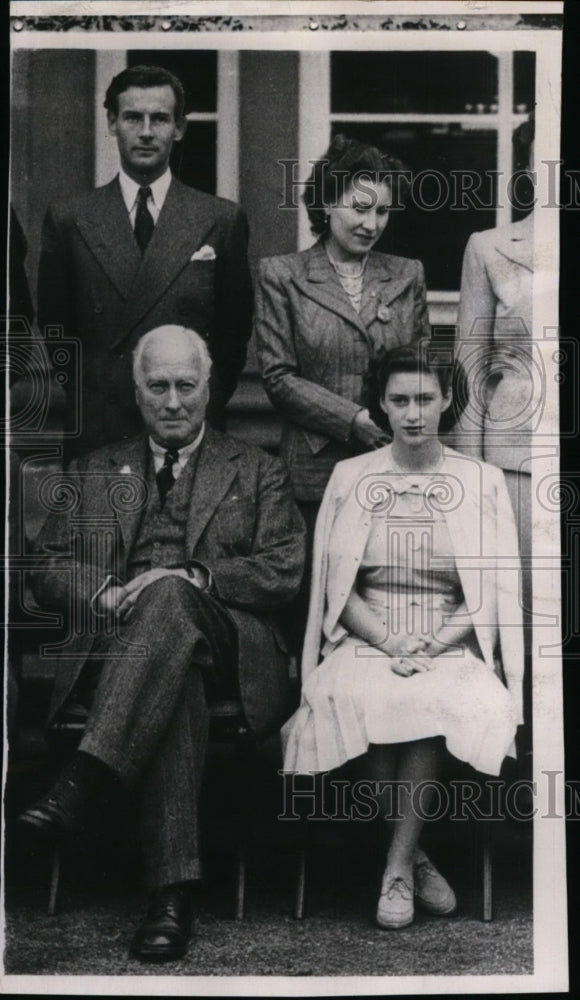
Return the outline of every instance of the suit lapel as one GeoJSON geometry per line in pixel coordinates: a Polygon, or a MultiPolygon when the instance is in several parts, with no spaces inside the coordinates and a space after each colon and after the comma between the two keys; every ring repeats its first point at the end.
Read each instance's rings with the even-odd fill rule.
{"type": "MultiPolygon", "coordinates": [[[[186,529],[185,544],[187,552],[193,552],[202,533],[222,500],[237,472],[238,467],[235,460],[240,450],[232,439],[228,439],[207,427],[201,444],[193,483],[186,529]]],[[[148,501],[147,468],[148,443],[146,435],[140,435],[127,443],[114,448],[110,456],[107,470],[110,481],[107,487],[108,495],[108,509],[114,509],[117,515],[126,562],[134,544],[143,512],[148,501]]]]}
{"type": "Polygon", "coordinates": [[[110,493],[108,507],[116,512],[124,550],[124,557],[126,561],[132,549],[143,513],[149,498],[149,489],[146,476],[147,468],[148,442],[146,435],[140,435],[127,443],[121,445],[112,452],[109,459],[109,467],[111,476],[110,493]]]}
{"type": "Polygon", "coordinates": [[[301,289],[307,296],[317,302],[327,310],[340,316],[356,328],[368,339],[368,327],[378,319],[383,322],[388,322],[388,307],[408,286],[413,279],[413,275],[408,273],[402,276],[395,273],[388,255],[370,254],[366,265],[360,314],[356,313],[328,259],[323,242],[319,241],[310,250],[307,264],[305,281],[296,279],[301,289]],[[387,311],[386,317],[383,321],[379,311],[381,304],[387,311]]]}
{"type": "Polygon", "coordinates": [[[96,190],[90,202],[76,218],[76,224],[85,242],[110,280],[124,298],[128,298],[141,263],[141,256],[134,237],[126,207],[122,197],[118,177],[109,184],[96,190]]]}
{"type": "Polygon", "coordinates": [[[120,340],[126,337],[167,291],[177,275],[187,264],[194,252],[202,245],[215,223],[215,217],[212,201],[199,196],[197,192],[173,178],[161,212],[127,300],[119,328],[121,332],[120,340]]]}
{"type": "Polygon", "coordinates": [[[186,532],[186,551],[193,553],[202,533],[221,502],[237,472],[237,464],[233,459],[239,455],[239,449],[231,439],[224,438],[207,427],[202,441],[193,483],[186,532]]]}
{"type": "Polygon", "coordinates": [[[327,256],[323,241],[319,240],[308,252],[305,280],[298,278],[294,279],[306,296],[319,304],[326,310],[339,316],[358,329],[365,336],[366,329],[350,302],[335,272],[331,266],[327,256]]]}
{"type": "Polygon", "coordinates": [[[391,261],[388,255],[376,255],[371,253],[367,262],[360,314],[360,320],[366,328],[377,319],[381,322],[385,323],[389,322],[389,305],[406,289],[413,279],[412,274],[407,273],[401,276],[394,273],[391,261]]]}
{"type": "Polygon", "coordinates": [[[533,213],[531,213],[523,220],[497,232],[496,247],[497,251],[505,257],[530,271],[533,271],[534,242],[533,223],[533,213]]]}

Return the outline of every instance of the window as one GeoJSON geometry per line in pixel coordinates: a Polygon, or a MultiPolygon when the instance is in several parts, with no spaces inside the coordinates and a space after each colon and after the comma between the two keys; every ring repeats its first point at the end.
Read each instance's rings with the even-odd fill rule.
{"type": "Polygon", "coordinates": [[[217,95],[218,91],[217,74],[217,51],[199,50],[194,53],[186,51],[156,51],[153,56],[150,51],[131,50],[127,54],[128,67],[152,63],[172,72],[181,80],[185,91],[185,113],[188,120],[188,125],[184,139],[174,145],[171,160],[171,169],[175,176],[186,184],[212,194],[217,192],[217,95]]]}
{"type": "MultiPolygon", "coordinates": [[[[307,176],[309,160],[321,155],[329,138],[339,132],[377,145],[402,159],[416,180],[422,178],[420,188],[414,188],[415,197],[402,212],[394,212],[378,249],[420,259],[425,265],[430,304],[457,302],[463,252],[470,233],[505,223],[526,213],[513,211],[506,196],[507,182],[513,170],[512,133],[534,107],[535,81],[535,52],[461,51],[339,51],[328,53],[302,53],[301,169],[307,176]],[[469,182],[460,180],[457,172],[471,171],[477,187],[475,204],[462,191],[469,182]],[[317,109],[306,107],[306,94],[318,93],[317,109]]],[[[432,321],[453,322],[452,311],[447,310],[447,319],[431,308],[432,321]]],[[[301,246],[310,243],[307,224],[301,227],[301,246]]]]}

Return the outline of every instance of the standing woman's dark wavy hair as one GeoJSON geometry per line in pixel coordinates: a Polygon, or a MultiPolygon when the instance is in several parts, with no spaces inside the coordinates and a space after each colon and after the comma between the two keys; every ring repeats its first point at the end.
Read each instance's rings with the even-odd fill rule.
{"type": "Polygon", "coordinates": [[[374,183],[386,183],[391,189],[394,207],[402,207],[410,189],[410,173],[399,159],[374,147],[338,133],[333,139],[324,155],[314,163],[313,169],[306,183],[303,197],[313,233],[319,236],[327,235],[329,228],[327,206],[337,205],[341,200],[347,188],[358,181],[363,192],[365,180],[374,183]]]}
{"type": "Polygon", "coordinates": [[[436,376],[444,396],[452,390],[452,402],[450,407],[442,413],[439,429],[444,434],[456,423],[467,402],[468,397],[467,380],[462,366],[458,363],[450,362],[450,347],[436,344],[431,340],[423,340],[416,346],[399,346],[390,350],[380,349],[370,361],[364,385],[363,402],[367,407],[372,420],[385,431],[392,433],[389,421],[380,404],[391,376],[400,372],[423,373],[436,376]]]}

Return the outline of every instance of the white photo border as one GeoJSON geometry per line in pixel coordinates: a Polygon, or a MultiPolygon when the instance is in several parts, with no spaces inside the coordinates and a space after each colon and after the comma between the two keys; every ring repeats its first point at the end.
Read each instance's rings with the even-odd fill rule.
{"type": "MultiPolygon", "coordinates": [[[[536,51],[536,164],[552,159],[559,146],[561,55],[561,31],[554,27],[530,27],[525,15],[559,19],[561,3],[494,3],[492,15],[474,3],[317,3],[135,2],[17,2],[11,4],[11,50],[72,47],[112,53],[130,49],[189,48],[233,52],[247,50],[322,51],[395,47],[399,50],[461,50],[467,47],[495,51],[536,51]],[[105,19],[139,17],[148,19],[148,30],[113,30],[105,19]],[[405,30],[403,21],[428,17],[433,25],[425,31],[405,30]],[[183,18],[206,18],[197,32],[183,30],[183,18]],[[60,30],[37,30],[47,18],[61,18],[60,30]],[[86,19],[84,29],[70,20],[86,19]],[[342,21],[337,30],[327,30],[333,22],[342,21]],[[218,16],[225,19],[215,31],[218,16]]],[[[537,489],[544,478],[559,481],[559,417],[554,340],[543,342],[543,359],[548,372],[546,404],[540,429],[542,445],[533,462],[533,572],[534,610],[559,624],[534,624],[533,691],[534,775],[538,788],[538,814],[534,821],[534,973],[528,976],[291,977],[55,976],[3,976],[2,989],[15,993],[167,995],[398,995],[407,993],[472,994],[566,991],[568,980],[564,819],[541,819],[549,805],[543,771],[564,772],[562,705],[562,663],[558,647],[560,614],[560,509],[548,510],[538,502],[537,489]],[[554,647],[554,655],[541,655],[541,648],[554,647]]],[[[558,329],[558,207],[549,203],[546,176],[538,170],[537,198],[543,207],[536,232],[536,267],[534,279],[534,340],[543,341],[541,331],[558,329]]],[[[557,789],[557,812],[564,817],[564,782],[557,789]]],[[[305,164],[310,151],[300,150],[300,158],[305,164]]]]}

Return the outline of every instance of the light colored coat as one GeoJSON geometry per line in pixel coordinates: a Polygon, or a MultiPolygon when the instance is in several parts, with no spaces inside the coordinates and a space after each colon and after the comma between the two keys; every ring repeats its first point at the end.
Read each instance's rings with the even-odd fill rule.
{"type": "MultiPolygon", "coordinates": [[[[516,528],[509,498],[501,469],[445,449],[440,488],[434,494],[437,508],[444,513],[452,542],[468,615],[474,629],[483,659],[490,669],[500,673],[514,700],[519,724],[522,720],[522,683],[524,662],[522,612],[519,599],[520,569],[516,528]]],[[[329,482],[319,513],[315,536],[311,597],[302,664],[303,683],[316,667],[322,655],[327,656],[347,633],[340,618],[355,582],[369,532],[373,505],[385,501],[388,491],[388,473],[393,473],[391,446],[342,462],[336,468],[329,482]]]]}
{"type": "MultiPolygon", "coordinates": [[[[523,220],[498,228],[472,234],[467,244],[463,262],[458,320],[457,358],[464,366],[468,380],[470,401],[448,441],[464,453],[483,458],[505,469],[518,469],[530,456],[530,436],[533,418],[541,404],[542,386],[537,374],[532,353],[532,295],[534,246],[533,212],[523,220]]],[[[529,463],[521,471],[530,472],[529,463]]]]}
{"type": "Polygon", "coordinates": [[[419,261],[371,251],[366,264],[360,312],[356,312],[329,262],[323,241],[319,240],[310,250],[261,260],[256,292],[255,329],[258,356],[265,388],[273,405],[285,417],[280,452],[287,465],[295,497],[300,500],[319,501],[335,463],[361,451],[350,439],[353,419],[361,408],[362,385],[370,358],[380,346],[388,348],[413,343],[430,334],[423,267],[419,261]]]}

